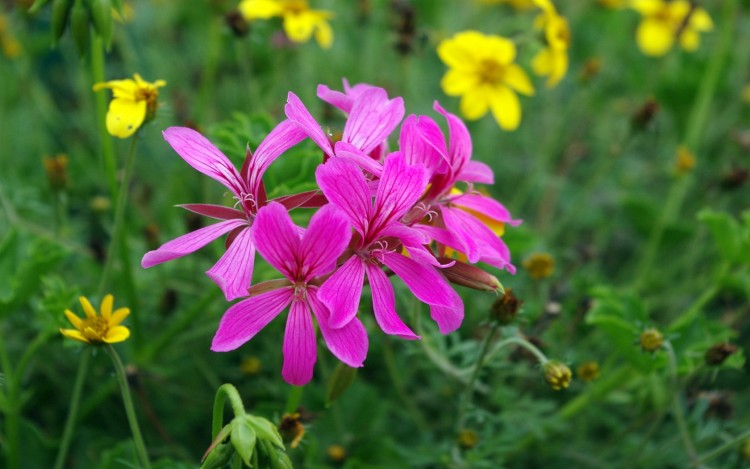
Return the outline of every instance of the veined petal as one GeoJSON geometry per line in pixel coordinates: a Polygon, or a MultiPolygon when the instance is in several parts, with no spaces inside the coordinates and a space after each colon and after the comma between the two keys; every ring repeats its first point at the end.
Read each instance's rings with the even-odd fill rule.
{"type": "Polygon", "coordinates": [[[220,321],[218,329],[212,341],[211,350],[218,352],[234,350],[251,339],[282,311],[293,300],[293,287],[287,287],[270,291],[257,296],[246,299],[235,304],[227,310],[220,321]]]}
{"type": "Polygon", "coordinates": [[[315,331],[308,305],[304,302],[296,300],[292,302],[286,325],[283,346],[283,359],[282,377],[290,384],[300,386],[306,384],[311,380],[316,359],[316,348],[315,331]]]}
{"type": "Polygon", "coordinates": [[[330,277],[320,286],[318,297],[326,306],[330,312],[329,326],[336,329],[345,326],[355,317],[360,303],[365,271],[364,261],[354,254],[330,277]]]}
{"type": "Polygon", "coordinates": [[[238,219],[245,219],[246,216],[244,212],[229,207],[210,204],[181,204],[177,206],[197,214],[212,218],[221,220],[238,219]]]}
{"type": "Polygon", "coordinates": [[[511,131],[517,129],[520,123],[521,117],[521,107],[520,102],[516,94],[507,87],[501,86],[494,89],[490,95],[490,105],[494,117],[502,129],[511,131]]]}
{"type": "Polygon", "coordinates": [[[195,130],[185,127],[170,127],[163,132],[164,138],[181,157],[192,167],[198,171],[216,180],[232,191],[239,200],[247,192],[245,185],[235,167],[227,157],[207,139],[195,130]]]}
{"type": "MultiPolygon", "coordinates": [[[[452,238],[458,245],[458,250],[467,255],[469,262],[474,263],[479,261],[480,254],[479,245],[474,234],[466,223],[463,214],[466,214],[462,210],[448,207],[441,207],[441,213],[446,230],[451,234],[452,238]]],[[[450,246],[454,248],[457,246],[450,246]]]]}
{"type": "Polygon", "coordinates": [[[411,259],[399,254],[391,252],[386,252],[383,256],[383,261],[397,276],[403,280],[415,296],[421,301],[428,304],[446,306],[454,306],[455,300],[455,293],[445,279],[431,266],[425,266],[416,262],[411,259]]]}
{"type": "Polygon", "coordinates": [[[477,255],[478,259],[472,260],[473,256],[469,256],[469,260],[472,262],[479,260],[486,262],[501,268],[505,268],[512,273],[514,269],[510,262],[510,254],[509,250],[503,241],[487,226],[472,215],[460,209],[451,209],[451,213],[457,220],[455,223],[461,226],[468,233],[472,236],[475,241],[478,248],[477,255]]]}
{"type": "Polygon", "coordinates": [[[317,88],[317,96],[322,100],[346,113],[349,113],[354,101],[353,97],[339,91],[330,89],[328,86],[320,84],[317,88]]]}
{"type": "Polygon", "coordinates": [[[308,302],[317,320],[320,329],[327,346],[333,355],[350,367],[361,367],[366,357],[369,343],[367,333],[360,320],[356,317],[344,326],[338,329],[329,327],[329,312],[325,305],[318,299],[316,289],[311,286],[308,290],[308,302]]]}
{"type": "Polygon", "coordinates": [[[419,199],[426,189],[428,181],[428,172],[422,164],[409,165],[401,154],[393,153],[386,158],[383,171],[377,191],[375,202],[375,219],[372,224],[381,228],[392,222],[397,222],[419,199]]]}
{"type": "Polygon", "coordinates": [[[233,219],[220,222],[191,232],[174,239],[164,244],[157,249],[146,253],[143,258],[141,264],[144,269],[167,261],[187,255],[199,249],[220,236],[236,228],[247,224],[247,220],[241,220],[233,219]]]}
{"type": "Polygon", "coordinates": [[[355,163],[364,170],[378,177],[382,174],[382,165],[372,157],[366,154],[361,150],[348,142],[338,141],[333,148],[337,158],[345,158],[355,163]]]}
{"type": "Polygon", "coordinates": [[[399,148],[404,155],[405,161],[409,164],[422,164],[432,173],[440,173],[446,171],[447,150],[444,137],[441,130],[435,121],[426,116],[409,115],[402,124],[399,139],[399,148]]]}
{"type": "Polygon", "coordinates": [[[460,173],[467,162],[471,159],[472,151],[472,141],[468,130],[462,120],[455,115],[447,112],[436,100],[433,105],[434,110],[443,115],[448,124],[449,130],[449,163],[451,167],[456,174],[460,173]]]}
{"type": "Polygon", "coordinates": [[[224,254],[206,274],[217,284],[224,293],[227,302],[242,297],[247,296],[251,282],[255,257],[255,247],[253,243],[252,229],[248,228],[240,231],[224,254]]]}
{"type": "Polygon", "coordinates": [[[299,269],[300,235],[298,228],[292,221],[285,207],[277,202],[271,202],[260,209],[253,226],[255,245],[258,251],[266,261],[292,281],[295,281],[299,269]]]}
{"type": "Polygon", "coordinates": [[[463,194],[451,200],[452,204],[470,209],[495,220],[516,226],[522,222],[519,220],[513,220],[508,209],[504,207],[501,203],[490,197],[477,194],[463,194]]]}
{"type": "Polygon", "coordinates": [[[403,99],[399,97],[389,100],[386,91],[381,88],[373,88],[363,92],[354,102],[343,131],[342,141],[350,143],[367,154],[382,143],[398,125],[404,116],[404,106],[403,99]]]}
{"type": "Polygon", "coordinates": [[[285,111],[287,118],[299,126],[300,129],[310,138],[330,157],[335,156],[328,137],[323,131],[319,124],[315,120],[301,101],[294,93],[289,92],[287,103],[285,106],[285,111]]]}
{"type": "Polygon", "coordinates": [[[494,184],[494,174],[492,169],[485,163],[478,161],[468,161],[458,176],[457,175],[457,180],[465,182],[488,184],[494,184]]]}
{"type": "Polygon", "coordinates": [[[344,212],[352,225],[359,233],[363,235],[369,219],[372,206],[370,189],[360,169],[353,163],[345,159],[331,158],[324,164],[319,166],[316,171],[316,180],[323,193],[330,202],[344,212]]]}
{"type": "Polygon", "coordinates": [[[327,204],[319,209],[312,217],[302,239],[300,250],[302,257],[303,278],[307,281],[330,272],[335,268],[337,259],[344,251],[348,245],[351,237],[351,227],[345,215],[335,206],[331,204],[327,204]]]}
{"type": "Polygon", "coordinates": [[[250,161],[249,166],[247,185],[250,189],[252,194],[257,197],[257,193],[263,175],[269,166],[282,154],[305,139],[307,135],[297,124],[289,120],[284,120],[275,127],[263,140],[254,152],[250,161]]]}
{"type": "Polygon", "coordinates": [[[368,277],[372,292],[373,309],[376,321],[383,332],[390,335],[395,335],[408,340],[420,339],[401,319],[396,312],[395,303],[395,296],[393,288],[388,278],[382,271],[379,266],[368,264],[366,272],[368,277]]]}
{"type": "Polygon", "coordinates": [[[125,98],[115,98],[110,102],[106,118],[106,123],[107,131],[112,135],[119,138],[127,138],[134,134],[142,124],[146,117],[147,103],[145,100],[132,100],[125,98]]]}
{"type": "Polygon", "coordinates": [[[452,307],[448,307],[435,305],[430,305],[430,316],[438,325],[439,329],[442,334],[447,334],[456,330],[461,324],[464,317],[464,307],[460,297],[457,298],[458,304],[452,307]]]}

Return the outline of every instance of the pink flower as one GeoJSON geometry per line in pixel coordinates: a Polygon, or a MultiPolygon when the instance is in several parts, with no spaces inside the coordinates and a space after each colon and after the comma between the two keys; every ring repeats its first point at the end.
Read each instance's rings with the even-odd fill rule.
{"type": "Polygon", "coordinates": [[[295,385],[305,385],[312,377],[316,356],[315,328],[312,319],[314,315],[329,350],[344,363],[352,367],[361,367],[366,356],[368,345],[367,334],[361,322],[355,318],[341,328],[329,328],[329,310],[319,298],[318,287],[319,277],[327,274],[335,268],[337,259],[348,246],[351,235],[349,223],[336,207],[329,204],[320,208],[313,216],[304,235],[300,235],[301,229],[294,225],[285,207],[272,201],[258,212],[253,227],[255,244],[261,256],[284,275],[285,280],[272,282],[269,287],[276,287],[241,301],[228,309],[222,318],[211,347],[212,351],[227,351],[235,349],[252,338],[291,303],[286,325],[283,347],[284,362],[281,376],[288,382],[295,385]]]}
{"type": "Polygon", "coordinates": [[[365,275],[371,286],[375,319],[384,332],[410,339],[418,338],[403,322],[395,311],[395,297],[393,287],[381,269],[384,264],[400,277],[417,298],[431,307],[431,315],[445,334],[459,327],[463,317],[463,302],[436,268],[438,262],[424,246],[430,239],[401,222],[424,192],[427,184],[427,170],[421,165],[409,165],[398,151],[386,157],[373,204],[368,180],[356,165],[344,158],[333,158],[317,169],[316,178],[321,189],[329,201],[344,213],[356,232],[352,247],[353,253],[343,264],[321,287],[319,298],[331,309],[330,326],[334,328],[346,327],[355,318],[359,304],[365,275]],[[402,245],[409,252],[409,258],[402,253],[402,245]]]}
{"type": "Polygon", "coordinates": [[[290,91],[285,111],[288,119],[297,124],[325,153],[329,157],[342,157],[351,159],[370,173],[379,176],[382,168],[377,161],[384,152],[383,147],[387,138],[400,123],[404,115],[403,99],[399,97],[389,100],[385,89],[365,85],[358,85],[354,88],[350,89],[346,95],[330,91],[326,88],[318,88],[325,98],[333,101],[349,114],[340,140],[333,145],[329,138],[298,97],[290,91]]]}
{"type": "Polygon", "coordinates": [[[400,148],[408,162],[423,164],[431,170],[429,189],[422,199],[428,211],[436,211],[440,216],[429,224],[420,224],[414,226],[441,244],[466,254],[469,261],[473,263],[481,261],[514,273],[516,268],[510,263],[510,251],[493,228],[509,224],[513,226],[520,224],[521,220],[513,220],[509,212],[501,203],[474,190],[473,183],[494,183],[494,176],[491,169],[485,164],[471,160],[472,144],[468,130],[459,118],[447,112],[436,102],[433,108],[447,119],[450,136],[449,147],[438,125],[428,116],[408,116],[402,127],[400,137],[400,148]],[[455,188],[457,182],[467,183],[468,188],[464,193],[455,188]]]}
{"type": "Polygon", "coordinates": [[[218,181],[231,191],[240,209],[208,204],[187,204],[182,207],[199,214],[223,221],[191,232],[168,242],[156,249],[145,254],[142,260],[142,267],[147,268],[194,252],[222,235],[229,233],[230,244],[226,252],[212,268],[205,273],[223,290],[227,300],[232,300],[246,295],[251,282],[255,252],[251,226],[259,208],[266,204],[266,196],[262,181],[262,175],[273,161],[284,152],[304,139],[305,135],[296,125],[285,120],[275,128],[258,147],[254,155],[249,154],[241,175],[226,156],[201,134],[189,128],[181,127],[172,127],[163,132],[164,137],[177,153],[193,168],[218,181]]]}

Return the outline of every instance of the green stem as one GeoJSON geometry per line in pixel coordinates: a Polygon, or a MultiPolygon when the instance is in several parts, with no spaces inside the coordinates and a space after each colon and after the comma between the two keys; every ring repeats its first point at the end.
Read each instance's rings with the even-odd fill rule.
{"type": "Polygon", "coordinates": [[[197,100],[195,119],[199,122],[206,122],[208,109],[215,89],[215,79],[222,51],[221,42],[222,38],[221,33],[221,24],[214,17],[208,24],[207,30],[208,38],[207,37],[206,56],[203,63],[203,73],[197,100]]]}
{"type": "MultiPolygon", "coordinates": [[[[709,116],[710,106],[724,64],[733,44],[732,40],[737,14],[738,0],[726,0],[724,4],[722,19],[722,34],[701,81],[697,96],[691,111],[686,132],[685,143],[690,150],[697,151],[699,145],[702,132],[709,116]]],[[[635,289],[640,289],[652,267],[658,251],[666,226],[678,215],[693,178],[688,175],[675,180],[670,191],[662,213],[652,230],[642,258],[635,275],[635,289]]]]}
{"type": "MultiPolygon", "coordinates": [[[[116,165],[113,141],[106,128],[107,97],[105,93],[99,92],[95,92],[95,105],[98,131],[101,141],[103,162],[105,177],[111,197],[114,197],[117,192],[116,169],[116,165]]],[[[91,71],[93,84],[99,83],[105,81],[105,62],[104,58],[105,52],[103,40],[96,34],[93,34],[91,44],[91,71]]]]}
{"type": "Polygon", "coordinates": [[[741,443],[745,441],[750,438],[750,429],[722,445],[716,448],[702,456],[698,459],[698,463],[702,464],[711,459],[718,456],[736,445],[741,443]]]}
{"type": "Polygon", "coordinates": [[[81,359],[76,376],[70,401],[68,415],[65,424],[63,434],[55,462],[54,469],[63,469],[72,438],[75,424],[78,415],[78,411],[84,382],[88,369],[91,355],[90,347],[85,347],[81,359]]]}
{"type": "Polygon", "coordinates": [[[509,337],[497,343],[493,349],[487,354],[487,361],[500,350],[508,345],[513,344],[518,345],[526,349],[534,355],[542,366],[546,364],[549,360],[535,345],[520,337],[509,337]]]}
{"type": "Polygon", "coordinates": [[[131,396],[124,367],[120,358],[113,346],[110,344],[106,344],[105,349],[111,358],[118,378],[124,405],[138,456],[144,468],[149,469],[150,465],[145,445],[141,434],[131,396]]]}
{"type": "Polygon", "coordinates": [[[4,397],[7,408],[5,415],[5,425],[6,441],[4,445],[6,450],[8,469],[20,469],[20,410],[17,377],[10,360],[10,358],[5,347],[5,339],[0,342],[0,363],[5,380],[6,393],[4,397]]]}
{"type": "Polygon", "coordinates": [[[296,412],[299,407],[304,388],[304,386],[296,386],[292,385],[289,390],[285,407],[285,413],[290,414],[296,412]]]}
{"type": "Polygon", "coordinates": [[[214,402],[212,417],[212,439],[215,439],[223,427],[223,416],[225,401],[229,399],[235,417],[245,415],[245,410],[241,398],[235,386],[229,383],[225,383],[218,388],[214,402]]]}
{"type": "Polygon", "coordinates": [[[691,467],[698,467],[699,463],[696,450],[689,433],[680,401],[680,392],[676,356],[670,342],[666,341],[663,346],[667,353],[670,373],[672,375],[674,390],[674,394],[672,398],[672,409],[678,428],[682,440],[691,462],[691,467]]]}
{"type": "Polygon", "coordinates": [[[397,367],[390,339],[386,337],[383,341],[383,356],[386,366],[386,368],[398,396],[411,415],[414,422],[423,434],[428,433],[430,429],[426,420],[419,408],[410,397],[406,391],[397,367]]]}
{"type": "Polygon", "coordinates": [[[474,387],[479,375],[479,373],[484,363],[493,339],[500,325],[495,322],[484,341],[480,352],[474,367],[472,374],[460,399],[454,430],[457,435],[464,426],[466,410],[471,400],[474,391],[474,387]]]}
{"type": "MultiPolygon", "coordinates": [[[[98,290],[100,296],[104,295],[111,276],[116,252],[119,247],[123,248],[128,246],[120,241],[123,235],[124,226],[123,222],[128,195],[129,186],[135,159],[138,138],[140,134],[140,129],[131,137],[130,148],[125,163],[125,168],[123,178],[117,195],[113,230],[111,236],[110,243],[98,290]]],[[[137,305],[132,304],[129,306],[133,309],[132,319],[133,335],[140,338],[140,323],[137,305]]],[[[122,259],[125,261],[127,257],[127,253],[123,253],[122,259]]]]}

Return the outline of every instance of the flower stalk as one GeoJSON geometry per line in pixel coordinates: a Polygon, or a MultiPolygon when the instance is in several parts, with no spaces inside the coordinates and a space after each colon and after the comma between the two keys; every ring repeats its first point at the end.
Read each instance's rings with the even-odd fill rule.
{"type": "Polygon", "coordinates": [[[86,347],[82,354],[75,380],[73,390],[70,401],[68,415],[65,424],[61,441],[56,458],[54,469],[63,469],[72,438],[81,398],[83,386],[88,370],[92,353],[86,347]]]}

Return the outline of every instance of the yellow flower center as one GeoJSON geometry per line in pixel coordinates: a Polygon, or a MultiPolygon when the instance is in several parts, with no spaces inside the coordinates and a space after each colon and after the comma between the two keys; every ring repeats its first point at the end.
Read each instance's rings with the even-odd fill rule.
{"type": "Polygon", "coordinates": [[[87,339],[93,342],[103,342],[108,330],[108,322],[103,318],[99,316],[94,317],[88,317],[84,319],[80,329],[83,336],[87,339]]]}
{"type": "Polygon", "coordinates": [[[502,83],[505,72],[505,67],[497,61],[489,59],[483,59],[479,65],[478,72],[481,83],[494,84],[492,85],[502,83]]]}
{"type": "Polygon", "coordinates": [[[147,104],[147,110],[148,114],[152,114],[155,110],[157,102],[158,96],[158,91],[156,88],[146,87],[139,87],[136,91],[134,95],[136,101],[145,101],[147,104]]]}
{"type": "Polygon", "coordinates": [[[302,0],[287,0],[283,6],[284,12],[288,14],[299,14],[309,10],[309,8],[306,1],[302,0]]]}

